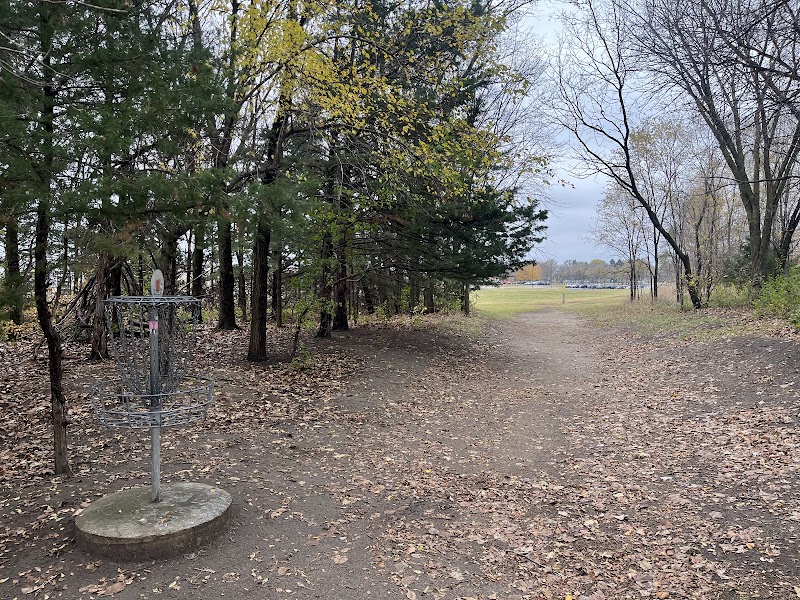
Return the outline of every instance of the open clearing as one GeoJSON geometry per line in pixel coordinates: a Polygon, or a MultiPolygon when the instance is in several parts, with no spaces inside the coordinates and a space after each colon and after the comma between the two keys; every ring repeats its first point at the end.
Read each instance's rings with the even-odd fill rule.
{"type": "Polygon", "coordinates": [[[478,308],[493,315],[506,318],[544,308],[559,308],[570,311],[578,310],[582,307],[590,306],[594,309],[598,310],[623,304],[629,297],[629,290],[585,289],[575,289],[555,286],[505,285],[498,287],[484,287],[475,292],[473,298],[478,308]]]}
{"type": "MultiPolygon", "coordinates": [[[[315,367],[299,371],[284,364],[252,365],[242,360],[245,333],[207,332],[198,360],[217,381],[218,401],[205,425],[166,433],[162,456],[165,481],[197,481],[221,486],[235,495],[233,521],[225,537],[193,554],[159,562],[117,563],[88,556],[73,546],[72,517],[87,501],[123,487],[149,484],[146,435],[109,432],[90,417],[85,390],[111,365],[86,365],[78,349],[66,363],[71,406],[74,477],[64,480],[47,475],[50,452],[46,409],[45,363],[33,359],[30,344],[0,346],[2,424],[0,598],[323,598],[327,599],[608,598],[791,598],[800,594],[797,543],[800,508],[797,408],[800,379],[800,350],[794,336],[740,335],[681,342],[673,335],[642,336],[630,328],[601,329],[560,310],[545,309],[490,323],[481,339],[401,324],[357,328],[330,341],[314,341],[315,367]]],[[[286,348],[286,338],[275,339],[275,354],[286,348]]]]}

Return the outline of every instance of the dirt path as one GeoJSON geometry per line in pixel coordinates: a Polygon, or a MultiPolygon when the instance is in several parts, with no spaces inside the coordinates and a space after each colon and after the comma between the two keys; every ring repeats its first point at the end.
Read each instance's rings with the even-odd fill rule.
{"type": "Polygon", "coordinates": [[[372,598],[448,599],[471,598],[787,598],[800,596],[796,538],[800,516],[795,384],[800,386],[796,343],[782,340],[741,338],[692,346],[593,329],[577,318],[557,311],[544,311],[493,324],[482,343],[401,328],[361,328],[316,346],[316,377],[278,365],[253,367],[233,359],[229,350],[242,342],[235,334],[217,334],[204,353],[217,381],[218,403],[205,426],[167,436],[164,469],[167,478],[217,483],[235,495],[233,522],[227,537],[193,554],[163,562],[116,564],[87,556],[72,546],[70,516],[82,501],[125,486],[146,484],[146,444],[136,435],[110,436],[85,423],[76,433],[76,451],[83,459],[76,477],[62,482],[45,477],[16,480],[1,495],[4,534],[0,539],[0,597],[93,598],[125,585],[114,598],[314,598],[358,600],[372,598]]]}

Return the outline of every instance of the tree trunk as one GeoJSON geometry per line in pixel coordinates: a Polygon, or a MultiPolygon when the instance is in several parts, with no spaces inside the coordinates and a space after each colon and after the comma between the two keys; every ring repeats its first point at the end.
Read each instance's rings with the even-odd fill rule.
{"type": "Polygon", "coordinates": [[[23,316],[24,282],[20,269],[19,242],[19,229],[17,219],[13,217],[6,223],[5,241],[6,269],[4,285],[7,291],[8,297],[7,302],[10,309],[9,316],[12,322],[18,325],[22,323],[23,316]]]}
{"type": "Polygon", "coordinates": [[[683,308],[682,292],[682,281],[680,265],[676,256],[673,253],[670,255],[675,276],[675,299],[678,304],[683,308]]]}
{"type": "Polygon", "coordinates": [[[751,251],[753,252],[752,261],[752,274],[751,279],[753,290],[760,290],[768,273],[768,269],[770,248],[764,248],[761,243],[757,248],[753,249],[751,245],[751,251]]]}
{"type": "MultiPolygon", "coordinates": [[[[349,287],[349,312],[354,324],[358,325],[359,313],[359,290],[356,284],[355,280],[351,280],[349,287]]],[[[351,264],[348,271],[353,275],[355,270],[353,265],[351,264]]]]}
{"type": "Polygon", "coordinates": [[[630,302],[634,302],[636,295],[636,276],[635,261],[631,260],[629,263],[629,275],[630,297],[630,302]]]}
{"type": "Polygon", "coordinates": [[[375,313],[375,301],[374,294],[367,280],[362,278],[362,289],[364,296],[364,302],[367,313],[371,315],[375,313]]]}
{"type": "Polygon", "coordinates": [[[122,280],[124,263],[122,259],[117,259],[111,267],[109,285],[110,295],[114,296],[118,296],[122,295],[122,280]]]}
{"type": "Polygon", "coordinates": [[[321,259],[322,271],[320,276],[319,291],[319,297],[323,304],[320,311],[319,326],[316,336],[322,338],[330,337],[333,323],[333,317],[327,304],[331,301],[333,293],[330,268],[330,262],[332,258],[332,245],[330,234],[327,233],[323,236],[321,254],[321,259]]]}
{"type": "Polygon", "coordinates": [[[191,295],[192,267],[192,254],[194,230],[190,229],[187,235],[187,243],[185,259],[186,282],[185,291],[185,295],[191,295]]]}
{"type": "Polygon", "coordinates": [[[139,289],[143,294],[144,286],[144,262],[141,250],[138,254],[137,272],[139,289]]]}
{"type": "Polygon", "coordinates": [[[269,280],[269,249],[271,232],[269,227],[261,216],[258,223],[253,248],[253,287],[251,297],[251,313],[249,343],[247,359],[253,361],[265,360],[267,356],[266,347],[267,336],[266,331],[270,281],[269,280]]]}
{"type": "Polygon", "coordinates": [[[238,329],[235,318],[234,277],[232,255],[232,241],[231,222],[221,218],[218,222],[219,236],[219,316],[217,328],[221,330],[229,330],[238,329]]]}
{"type": "Polygon", "coordinates": [[[431,314],[435,312],[433,281],[429,280],[424,290],[424,296],[425,314],[431,314]]]}
{"type": "Polygon", "coordinates": [[[659,262],[658,251],[657,246],[654,259],[653,280],[653,300],[656,301],[658,300],[658,288],[659,266],[659,262]]]}
{"type": "Polygon", "coordinates": [[[658,283],[660,261],[659,260],[659,243],[660,239],[658,229],[653,226],[653,267],[652,274],[653,278],[652,287],[652,298],[654,302],[658,300],[658,283]]]}
{"type": "Polygon", "coordinates": [[[413,313],[416,308],[420,303],[420,297],[421,291],[418,278],[416,274],[411,274],[410,279],[409,310],[413,313]]]}
{"type": "Polygon", "coordinates": [[[271,298],[272,312],[275,326],[279,328],[283,327],[283,310],[282,283],[283,267],[282,252],[278,250],[275,254],[275,267],[272,276],[272,293],[271,298]]]}
{"type": "Polygon", "coordinates": [[[389,295],[387,291],[388,284],[382,276],[376,283],[376,309],[379,308],[385,311],[389,311],[389,295]]]}
{"type": "Polygon", "coordinates": [[[95,301],[92,330],[91,345],[89,359],[93,361],[102,360],[108,357],[108,351],[103,302],[109,295],[111,272],[111,263],[112,259],[107,251],[103,250],[99,253],[94,285],[95,301]]]}
{"type": "Polygon", "coordinates": [[[190,289],[190,294],[197,298],[201,298],[204,294],[204,277],[203,275],[204,261],[205,224],[198,224],[195,229],[194,242],[194,246],[192,252],[192,277],[190,289]]]}
{"type": "Polygon", "coordinates": [[[209,274],[208,279],[210,283],[207,297],[212,305],[216,306],[219,298],[218,289],[219,286],[216,283],[215,273],[216,271],[216,264],[215,259],[216,255],[211,251],[209,254],[209,274]]]}
{"type": "Polygon", "coordinates": [[[240,309],[242,313],[242,320],[247,321],[247,308],[246,285],[246,281],[244,263],[244,255],[243,250],[237,250],[238,276],[238,301],[240,309]]]}
{"type": "Polygon", "coordinates": [[[470,285],[466,283],[464,285],[463,283],[462,294],[461,309],[465,316],[470,316],[470,285]]]}
{"type": "Polygon", "coordinates": [[[161,264],[160,266],[164,276],[164,295],[174,295],[177,291],[177,276],[178,254],[178,243],[181,233],[169,230],[165,232],[166,237],[162,238],[161,243],[161,264]]]}
{"type": "Polygon", "coordinates": [[[798,202],[790,215],[788,221],[781,234],[778,250],[779,254],[778,259],[780,262],[785,274],[788,274],[791,263],[790,259],[792,242],[794,234],[800,224],[800,202],[798,202]]]}
{"type": "Polygon", "coordinates": [[[52,315],[47,301],[48,275],[46,252],[50,225],[49,204],[46,200],[40,200],[37,210],[37,220],[35,234],[35,261],[34,292],[39,323],[46,340],[48,349],[48,366],[51,401],[51,420],[53,427],[54,461],[54,473],[68,476],[72,474],[68,456],[67,431],[68,426],[66,400],[62,385],[63,365],[62,357],[63,353],[61,338],[52,321],[52,315]]]}
{"type": "MultiPolygon", "coordinates": [[[[190,294],[194,297],[202,301],[204,294],[204,274],[203,276],[204,260],[205,224],[200,224],[196,225],[194,237],[194,246],[192,250],[192,269],[191,267],[192,276],[190,288],[190,294]]],[[[202,309],[198,311],[197,319],[199,323],[203,323],[202,313],[202,309]]]]}
{"type": "Polygon", "coordinates": [[[332,324],[332,329],[336,331],[345,331],[349,330],[348,317],[348,288],[349,290],[346,253],[343,242],[340,246],[340,252],[338,264],[338,272],[334,287],[334,293],[335,311],[332,324]]]}
{"type": "MultiPolygon", "coordinates": [[[[43,162],[37,166],[41,187],[41,195],[38,201],[34,251],[34,293],[38,320],[48,346],[48,365],[51,399],[51,419],[53,427],[54,461],[54,473],[70,476],[72,472],[68,461],[66,399],[63,391],[62,378],[63,367],[61,338],[52,321],[52,316],[47,298],[48,278],[47,250],[50,227],[50,216],[54,159],[54,146],[53,142],[55,102],[56,92],[50,81],[46,80],[43,86],[43,101],[39,123],[42,133],[41,153],[43,162]]],[[[41,60],[46,77],[52,77],[51,58],[53,27],[51,9],[47,3],[41,3],[39,9],[40,42],[41,60]]]]}
{"type": "Polygon", "coordinates": [[[320,312],[320,316],[319,327],[317,332],[316,337],[321,338],[327,338],[331,336],[332,328],[332,314],[328,311],[323,308],[320,312]]]}
{"type": "Polygon", "coordinates": [[[701,297],[697,279],[692,276],[687,278],[687,291],[689,295],[693,308],[698,309],[703,308],[703,303],[701,297]]]}
{"type": "Polygon", "coordinates": [[[402,294],[403,284],[399,270],[393,271],[394,288],[392,296],[392,315],[399,315],[402,311],[402,294]]]}

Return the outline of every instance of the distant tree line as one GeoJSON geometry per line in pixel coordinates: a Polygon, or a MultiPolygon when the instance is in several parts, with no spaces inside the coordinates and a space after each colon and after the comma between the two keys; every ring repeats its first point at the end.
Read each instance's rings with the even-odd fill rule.
{"type": "MultiPolygon", "coordinates": [[[[597,258],[587,261],[582,261],[571,259],[560,263],[553,259],[540,262],[531,270],[520,270],[515,273],[515,280],[520,281],[546,281],[554,284],[567,282],[575,283],[624,285],[630,289],[632,298],[640,298],[643,290],[647,298],[652,296],[654,288],[652,265],[642,256],[637,256],[632,264],[628,259],[611,259],[607,261],[597,258]],[[529,278],[534,273],[537,277],[529,278]]],[[[672,265],[668,265],[660,274],[662,284],[674,278],[672,265]]]]}

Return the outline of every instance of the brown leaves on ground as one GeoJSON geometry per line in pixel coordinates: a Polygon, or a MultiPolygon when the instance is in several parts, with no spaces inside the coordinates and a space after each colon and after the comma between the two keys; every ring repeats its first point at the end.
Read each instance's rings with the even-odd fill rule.
{"type": "Polygon", "coordinates": [[[126,566],[85,555],[73,546],[71,517],[98,496],[127,486],[148,484],[149,452],[145,433],[113,432],[96,424],[88,408],[88,385],[113,373],[111,364],[86,365],[83,348],[69,348],[66,374],[70,406],[73,479],[51,477],[45,363],[31,358],[30,344],[2,345],[0,387],[0,509],[0,597],[83,598],[110,596],[121,599],[242,597],[463,599],[772,598],[800,597],[800,567],[796,551],[800,518],[798,400],[800,390],[800,350],[792,337],[753,336],[679,344],[668,338],[641,339],[627,332],[593,330],[573,317],[548,311],[494,326],[487,339],[476,344],[424,328],[411,330],[396,321],[389,327],[363,327],[328,341],[313,342],[314,365],[301,370],[284,361],[288,332],[274,333],[271,363],[252,364],[242,360],[245,333],[205,331],[196,361],[215,382],[216,402],[204,424],[164,434],[164,478],[216,483],[235,494],[232,528],[216,542],[187,556],[126,566]]]}

